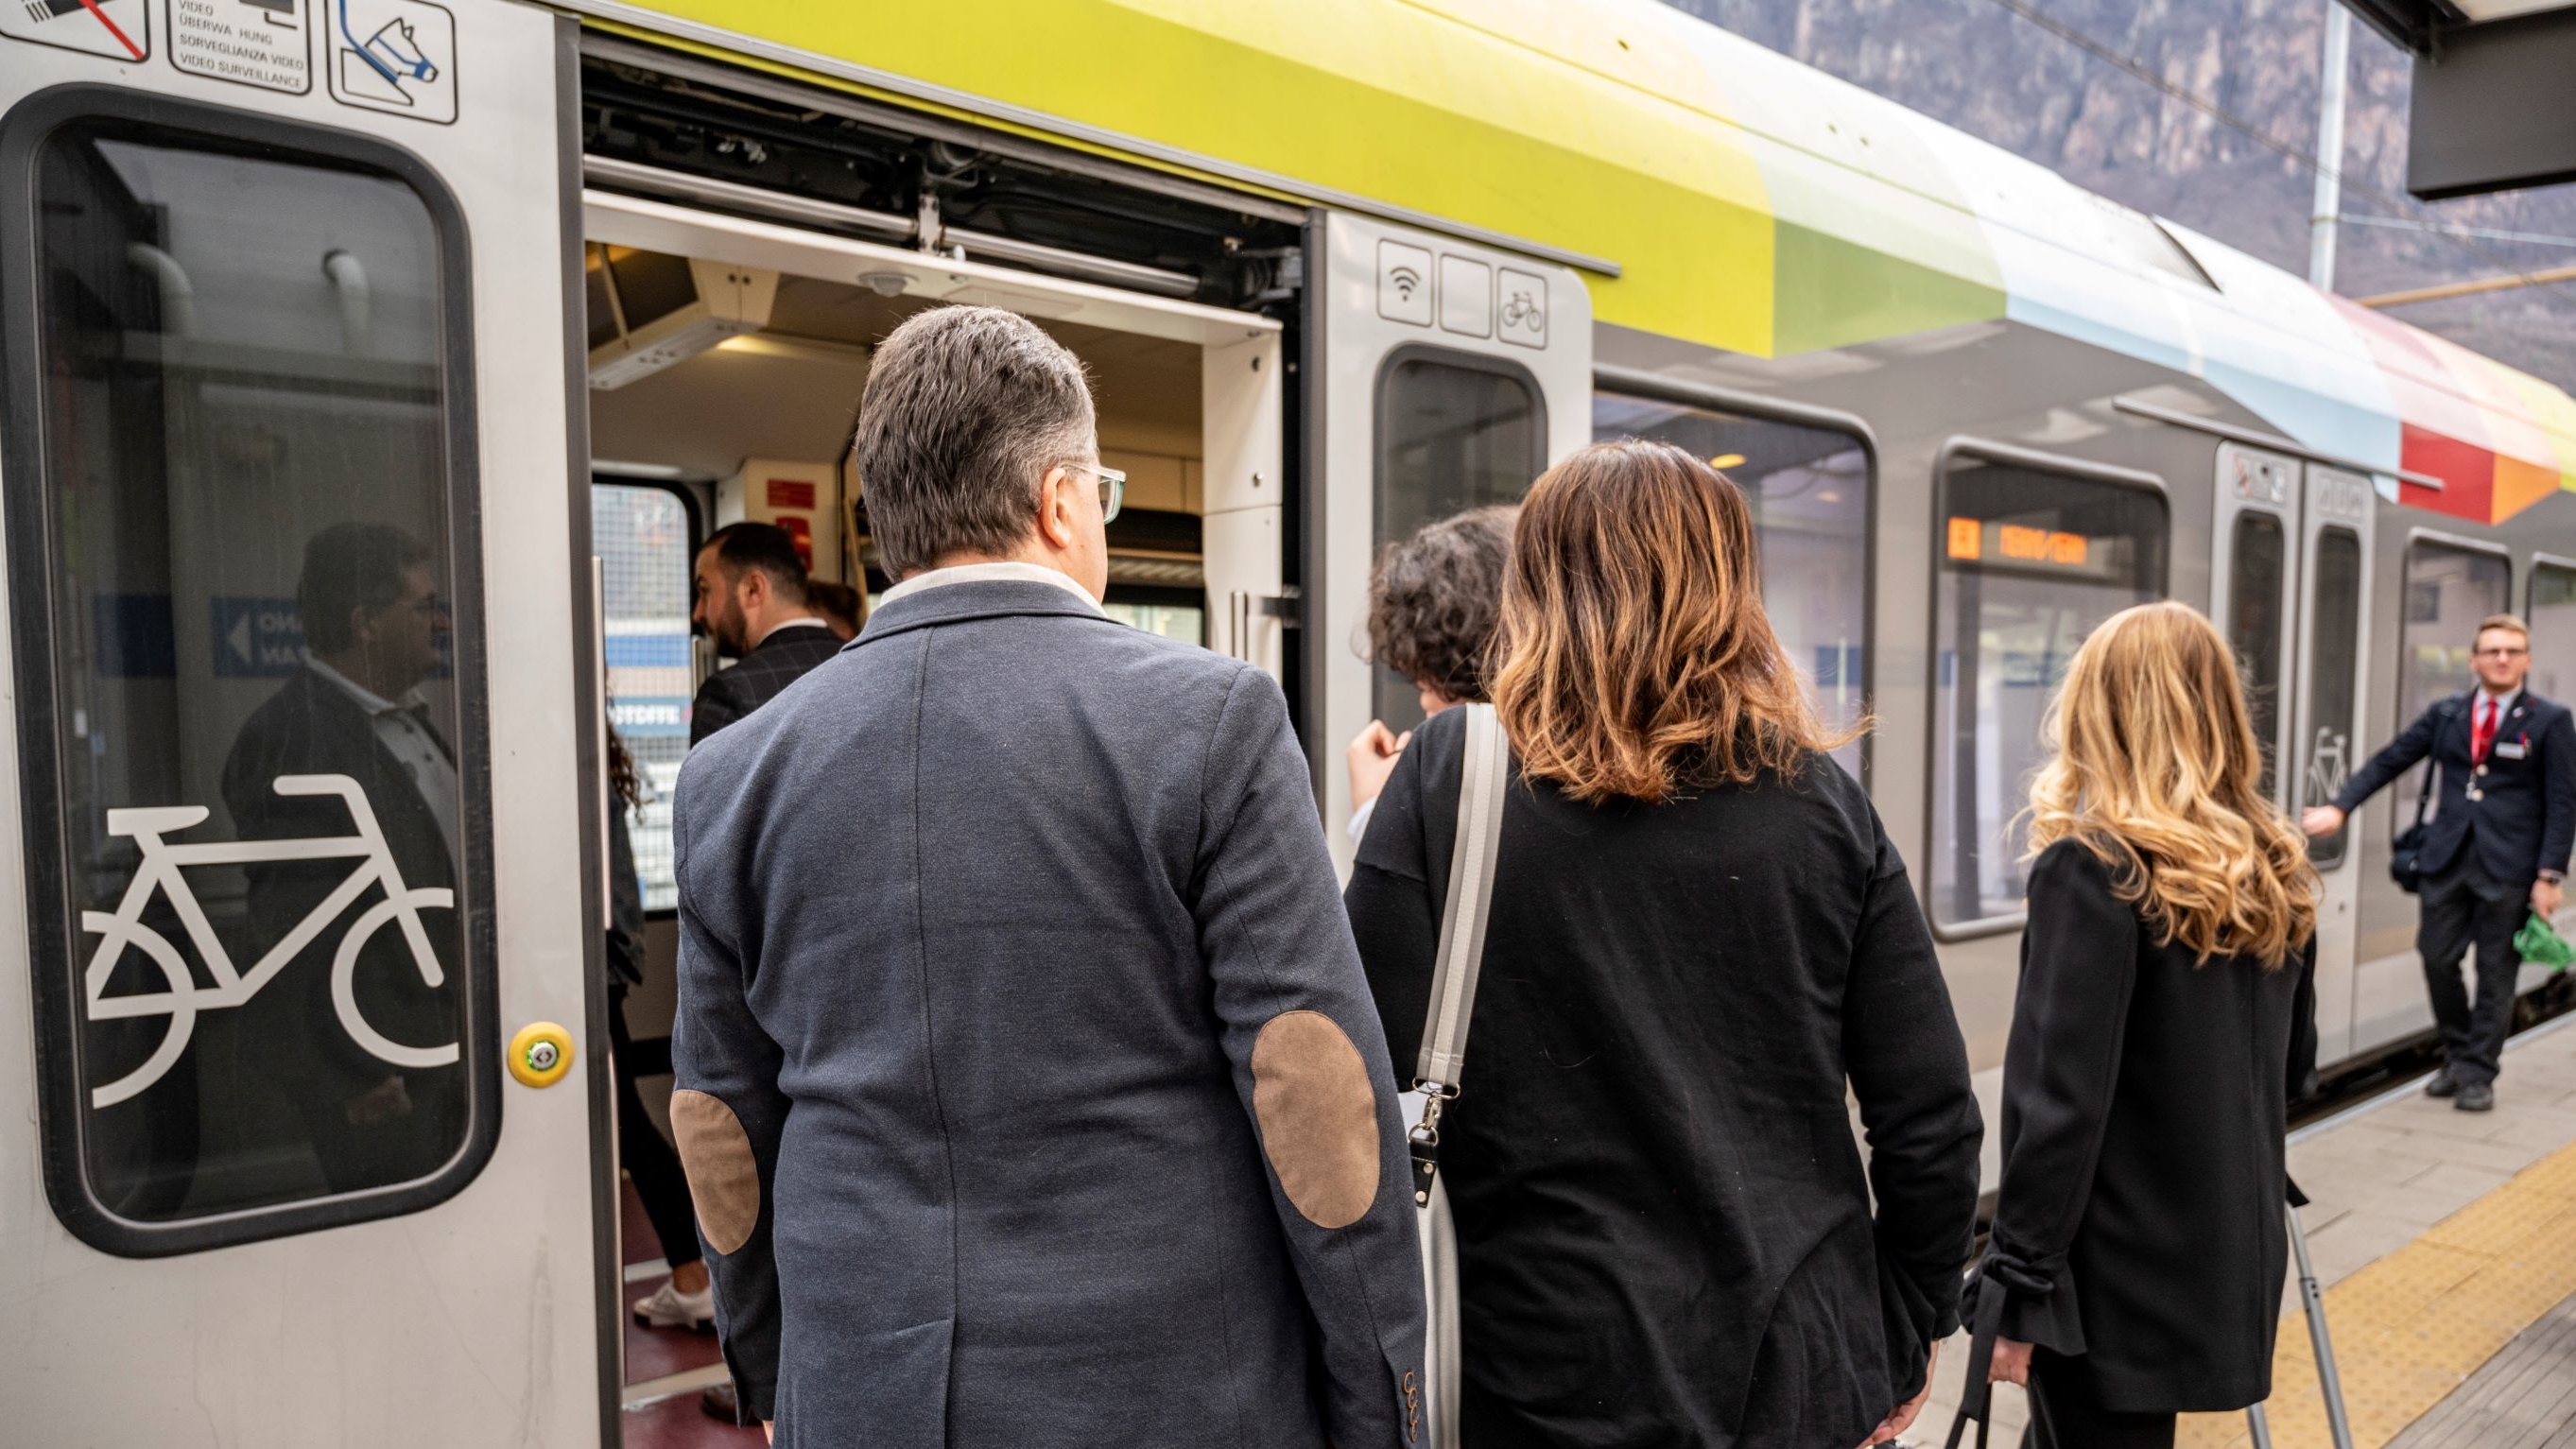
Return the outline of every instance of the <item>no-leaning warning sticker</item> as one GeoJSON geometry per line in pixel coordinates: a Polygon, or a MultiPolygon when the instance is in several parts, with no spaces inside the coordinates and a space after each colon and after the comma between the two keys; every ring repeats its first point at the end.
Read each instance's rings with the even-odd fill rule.
{"type": "Polygon", "coordinates": [[[312,85],[310,50],[310,0],[167,0],[167,41],[171,63],[182,71],[291,94],[308,93],[312,85]]]}
{"type": "Polygon", "coordinates": [[[0,0],[0,35],[129,62],[145,61],[151,55],[152,37],[147,0],[0,0]]]}

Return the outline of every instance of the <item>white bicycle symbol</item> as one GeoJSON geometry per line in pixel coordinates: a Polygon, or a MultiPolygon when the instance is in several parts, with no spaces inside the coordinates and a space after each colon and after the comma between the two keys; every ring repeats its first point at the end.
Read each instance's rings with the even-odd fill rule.
{"type": "Polygon", "coordinates": [[[453,892],[445,888],[406,888],[361,786],[344,775],[294,775],[275,778],[273,789],[279,796],[337,796],[346,801],[355,829],[349,836],[191,844],[170,844],[161,837],[202,823],[211,814],[205,806],[114,808],[106,815],[109,834],[133,838],[143,858],[116,912],[84,911],[81,928],[102,938],[84,970],[87,1018],[102,1021],[167,1015],[170,1024],[159,1047],[131,1073],[93,1091],[94,1109],[121,1103],[152,1086],[185,1051],[199,1012],[240,1006],[252,998],[366,890],[381,883],[386,895],[351,922],[334,956],[330,988],[338,1020],[353,1042],[392,1066],[426,1068],[457,1062],[458,1044],[416,1048],[389,1040],[364,1019],[354,998],[353,975],[366,942],[389,921],[398,921],[424,984],[437,988],[445,975],[419,917],[425,907],[453,908],[453,892]],[[187,867],[354,858],[358,867],[245,974],[237,971],[182,871],[187,867]],[[180,951],[141,918],[155,892],[165,893],[217,985],[200,989],[180,951]],[[105,988],[128,947],[139,950],[161,968],[168,990],[108,996],[105,988]]]}

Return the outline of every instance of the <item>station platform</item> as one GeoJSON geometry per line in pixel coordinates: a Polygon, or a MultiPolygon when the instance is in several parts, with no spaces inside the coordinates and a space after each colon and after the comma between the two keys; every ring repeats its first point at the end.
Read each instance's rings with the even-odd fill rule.
{"type": "MultiPolygon", "coordinates": [[[[2324,1300],[2356,1449],[2576,1449],[2576,1017],[2562,1017],[2515,1038],[2508,1046],[2494,1112],[2474,1115],[2422,1095],[2423,1077],[2402,1084],[2292,1133],[2289,1170],[2313,1201],[2302,1215],[2324,1300]]],[[[2285,1288],[2268,1423],[2274,1449],[2332,1449],[2307,1325],[2293,1280],[2285,1288]]],[[[1967,1367],[1965,1334],[1945,1343],[1932,1401],[1904,1441],[1915,1446],[1944,1442],[1967,1367]]],[[[2178,1443],[2188,1449],[2233,1449],[2254,1444],[2245,1414],[2187,1416],[2178,1443]]],[[[1998,1386],[1992,1443],[2017,1444],[2026,1425],[2025,1397],[2017,1387],[1998,1386]]]]}

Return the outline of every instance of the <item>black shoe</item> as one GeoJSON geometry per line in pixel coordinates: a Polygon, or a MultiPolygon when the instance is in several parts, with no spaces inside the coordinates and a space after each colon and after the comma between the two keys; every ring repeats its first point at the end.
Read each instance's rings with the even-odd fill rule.
{"type": "Polygon", "coordinates": [[[2483,1083],[2464,1083],[2459,1086],[2457,1099],[2454,1105],[2456,1110],[2468,1112],[2484,1112],[2493,1110],[2495,1103],[2495,1094],[2492,1085],[2483,1083]]]}
{"type": "Polygon", "coordinates": [[[711,1417],[730,1425],[741,1423],[736,1387],[729,1379],[702,1390],[700,1403],[702,1411],[711,1417]]]}
{"type": "Polygon", "coordinates": [[[2432,1098],[2443,1099],[2458,1096],[2462,1089],[2462,1083],[2455,1078],[2448,1065],[2437,1070],[2425,1088],[2425,1095],[2432,1098]]]}

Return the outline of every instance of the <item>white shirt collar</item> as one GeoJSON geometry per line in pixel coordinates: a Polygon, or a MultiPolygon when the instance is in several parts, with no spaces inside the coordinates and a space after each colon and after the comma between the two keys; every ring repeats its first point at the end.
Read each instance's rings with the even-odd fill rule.
{"type": "Polygon", "coordinates": [[[2478,690],[2480,698],[2493,700],[2498,718],[2502,717],[2524,691],[2519,685],[2510,691],[2500,695],[2491,694],[2481,685],[2478,690]]]}
{"type": "Polygon", "coordinates": [[[829,621],[819,617],[809,616],[801,618],[786,620],[772,626],[764,632],[760,639],[753,642],[752,648],[757,648],[771,637],[787,630],[797,628],[830,628],[829,621]]]}
{"type": "Polygon", "coordinates": [[[1041,565],[1019,561],[999,561],[942,567],[916,574],[891,587],[881,597],[880,604],[890,604],[907,596],[948,585],[983,582],[1014,581],[1046,583],[1064,589],[1096,613],[1101,613],[1099,602],[1082,585],[1063,572],[1041,565]]]}
{"type": "Polygon", "coordinates": [[[402,701],[389,701],[358,684],[307,651],[304,656],[307,667],[350,697],[366,713],[371,716],[412,708],[421,702],[422,697],[416,687],[402,701]]]}

